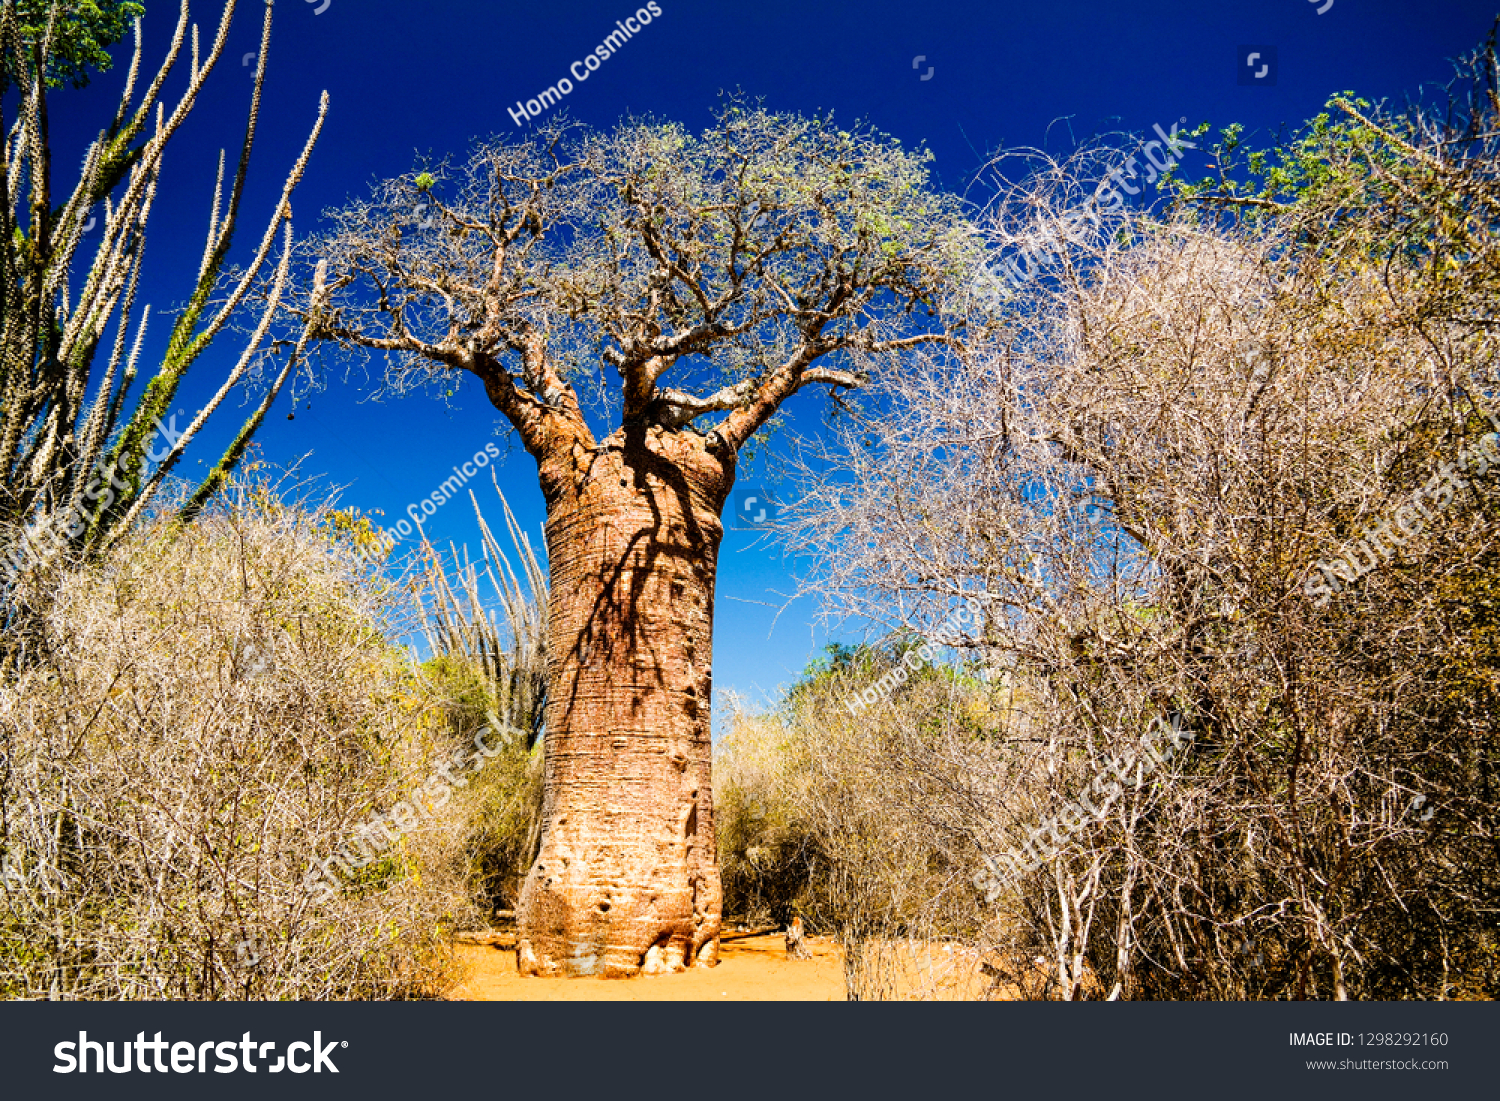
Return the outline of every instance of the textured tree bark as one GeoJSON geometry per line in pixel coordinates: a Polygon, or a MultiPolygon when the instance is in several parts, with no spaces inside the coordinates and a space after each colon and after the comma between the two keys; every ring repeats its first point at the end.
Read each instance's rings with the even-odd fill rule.
{"type": "Polygon", "coordinates": [[[717,555],[723,531],[719,517],[734,477],[734,452],[711,437],[636,425],[623,428],[596,446],[582,433],[571,439],[552,438],[537,454],[548,511],[546,537],[551,569],[549,698],[546,712],[544,821],[540,855],[528,875],[518,909],[518,966],[525,974],[622,977],[716,964],[722,900],[713,823],[711,780],[711,631],[717,555]]]}

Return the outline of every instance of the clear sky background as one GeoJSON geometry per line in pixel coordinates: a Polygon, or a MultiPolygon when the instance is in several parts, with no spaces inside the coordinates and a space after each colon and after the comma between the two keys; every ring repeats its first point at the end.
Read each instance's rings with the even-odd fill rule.
{"type": "MultiPolygon", "coordinates": [[[[741,89],[775,110],[864,118],[903,142],[932,148],[937,185],[962,192],[996,147],[1035,146],[1060,154],[1097,131],[1150,132],[1153,125],[1241,122],[1256,145],[1315,115],[1333,92],[1398,98],[1451,76],[1450,59],[1480,44],[1500,8],[1500,0],[1086,0],[1058,3],[854,0],[656,0],[663,13],[563,100],[569,117],[605,128],[630,111],[706,127],[721,90],[741,89]],[[1258,84],[1239,81],[1247,46],[1276,60],[1258,84]]],[[[554,84],[636,8],[632,0],[561,0],[521,3],[490,0],[277,0],[265,104],[237,251],[253,248],[326,88],[332,100],[328,124],[293,204],[298,235],[316,232],[322,211],[368,189],[371,180],[411,170],[419,153],[461,156],[476,137],[522,133],[506,109],[554,84]]],[[[284,393],[260,435],[262,457],[283,467],[306,455],[303,470],[346,488],[344,502],[396,520],[488,442],[501,447],[500,482],[538,549],[543,511],[532,459],[514,443],[478,383],[466,379],[448,404],[426,395],[372,402],[376,379],[331,355],[322,362],[327,385],[296,402],[284,393]]],[[[226,53],[187,129],[170,151],[149,237],[143,298],[158,316],[148,347],[159,356],[169,325],[161,314],[182,302],[201,254],[218,150],[238,151],[263,9],[257,0],[242,0],[226,53]]],[[[751,532],[730,530],[721,553],[714,647],[715,687],[764,703],[830,639],[858,635],[857,623],[824,628],[814,598],[785,601],[797,589],[798,565],[751,532]]],[[[107,121],[129,56],[119,47],[117,67],[84,92],[60,91],[50,100],[58,184],[72,185],[68,164],[107,121]]],[[[195,365],[177,404],[189,413],[198,409],[240,347],[223,339],[195,365]]],[[[468,501],[456,498],[426,524],[433,541],[478,544],[468,501]]],[[[177,15],[176,0],[146,0],[147,68],[160,61],[177,15]]],[[[217,427],[182,465],[183,474],[200,473],[243,419],[243,408],[224,408],[217,427]]],[[[790,405],[798,428],[815,428],[822,401],[806,392],[790,405]]],[[[205,41],[219,18],[217,0],[193,0],[205,41]]],[[[1183,175],[1200,179],[1209,160],[1206,143],[1185,155],[1183,175]]],[[[768,487],[752,469],[737,496],[768,487]]]]}

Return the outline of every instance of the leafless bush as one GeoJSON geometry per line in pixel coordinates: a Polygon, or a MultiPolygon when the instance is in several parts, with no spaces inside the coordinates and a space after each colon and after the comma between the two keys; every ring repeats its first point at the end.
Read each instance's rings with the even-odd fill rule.
{"type": "Polygon", "coordinates": [[[496,539],[475,498],[470,494],[481,536],[483,571],[455,547],[446,561],[424,539],[430,592],[424,631],[432,654],[471,668],[482,685],[485,708],[529,733],[528,748],[539,738],[546,693],[546,577],[534,551],[495,481],[506,525],[527,583],[525,589],[496,539]],[[488,580],[492,597],[485,599],[480,579],[488,580]]]}
{"type": "Polygon", "coordinates": [[[805,781],[800,743],[777,715],[753,715],[737,708],[732,712],[731,729],[714,747],[715,819],[726,915],[745,918],[753,926],[772,924],[785,927],[796,915],[810,916],[817,907],[816,894],[822,863],[817,841],[801,814],[805,781]]]}
{"type": "MultiPolygon", "coordinates": [[[[980,870],[975,835],[994,806],[993,777],[1029,773],[1030,756],[986,734],[1006,720],[1010,689],[925,665],[880,707],[855,715],[846,702],[892,666],[889,654],[871,649],[805,680],[778,712],[767,715],[734,714],[733,728],[718,747],[715,763],[720,850],[728,907],[782,923],[795,912],[813,928],[833,931],[844,951],[846,987],[850,999],[983,997],[991,991],[981,967],[997,971],[1014,959],[1031,960],[1037,950],[1004,915],[986,911],[972,885],[980,870]]],[[[1060,988],[1043,983],[1030,993],[1055,997],[1060,988]]]]}
{"type": "MultiPolygon", "coordinates": [[[[995,729],[999,742],[1037,755],[1016,773],[997,768],[971,819],[944,821],[943,836],[999,858],[1058,822],[1040,869],[1010,879],[992,902],[1041,946],[1067,996],[1087,995],[1094,972],[1112,997],[1442,997],[1496,990],[1495,898],[1495,645],[1489,623],[1495,590],[1496,478],[1473,464],[1443,491],[1441,466],[1472,455],[1496,408],[1495,338],[1486,319],[1437,309],[1433,278],[1465,282],[1469,301],[1486,286],[1487,253],[1455,249],[1435,261],[1326,245],[1347,207],[1315,236],[1305,226],[1209,224],[1180,210],[1161,220],[1127,218],[1030,285],[1027,303],[981,310],[987,335],[884,376],[880,418],[853,416],[834,468],[811,469],[798,538],[823,566],[813,583],[841,607],[929,637],[954,598],[977,599],[987,611],[960,645],[1013,678],[1019,722],[995,729]],[[1320,603],[1317,569],[1424,489],[1431,504],[1422,533],[1387,540],[1371,572],[1320,603]],[[1191,748],[1164,766],[1136,757],[1136,776],[1103,781],[1155,722],[1171,718],[1193,733],[1191,748]]],[[[925,775],[945,765],[935,746],[913,741],[908,756],[925,775]]],[[[886,763],[882,783],[899,784],[902,772],[886,763]]]]}
{"type": "Polygon", "coordinates": [[[0,911],[0,989],[6,997],[115,998],[338,998],[423,996],[439,989],[445,965],[436,940],[441,923],[470,921],[461,841],[474,796],[460,792],[446,810],[406,833],[344,893],[321,901],[304,886],[308,866],[338,850],[363,820],[406,794],[434,755],[449,750],[446,700],[387,639],[416,626],[404,587],[369,573],[317,511],[288,506],[261,490],[191,526],[154,522],[117,546],[97,568],[55,569],[43,583],[48,660],[0,687],[0,832],[6,871],[0,911]]]}

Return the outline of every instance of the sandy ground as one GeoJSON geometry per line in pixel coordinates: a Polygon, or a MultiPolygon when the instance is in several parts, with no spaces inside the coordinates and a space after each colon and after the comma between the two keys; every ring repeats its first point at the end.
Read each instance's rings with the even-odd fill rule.
{"type": "MultiPolygon", "coordinates": [[[[465,974],[447,995],[451,1002],[844,1002],[843,956],[829,936],[807,936],[813,960],[786,960],[786,942],[778,932],[720,944],[717,968],[692,968],[674,975],[649,975],[612,981],[581,978],[523,978],[516,974],[516,950],[468,945],[452,945],[465,974]]],[[[1047,969],[1040,960],[992,960],[1005,974],[998,984],[976,951],[923,942],[897,941],[866,950],[883,956],[883,998],[929,1001],[971,1001],[977,999],[1047,998],[1047,969]]]]}
{"type": "MultiPolygon", "coordinates": [[[[845,1001],[842,953],[830,936],[809,936],[806,941],[814,957],[804,961],[786,960],[783,934],[775,933],[721,942],[719,966],[659,976],[644,976],[623,980],[522,978],[516,971],[516,950],[461,944],[452,946],[465,975],[445,995],[451,1000],[586,1001],[702,1000],[707,1001],[845,1001]]],[[[898,1000],[1020,1000],[1057,998],[1060,994],[1045,960],[1020,953],[984,956],[971,947],[937,942],[896,940],[867,944],[867,997],[898,1000]]],[[[1091,974],[1086,981],[1086,995],[1099,998],[1103,993],[1091,974]]]]}
{"type": "Polygon", "coordinates": [[[523,978],[516,971],[516,951],[482,946],[454,945],[459,961],[467,967],[467,975],[446,995],[450,1000],[601,1001],[689,1000],[808,1001],[845,1000],[841,953],[830,937],[807,937],[814,958],[803,961],[786,960],[784,937],[780,933],[722,942],[718,967],[695,968],[679,973],[619,980],[523,978]]]}

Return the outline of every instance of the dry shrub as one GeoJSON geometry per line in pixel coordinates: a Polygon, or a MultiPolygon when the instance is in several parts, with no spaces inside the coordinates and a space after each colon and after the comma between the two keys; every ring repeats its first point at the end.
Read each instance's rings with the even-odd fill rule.
{"type": "Polygon", "coordinates": [[[816,908],[814,883],[818,880],[821,852],[802,814],[805,775],[798,767],[802,755],[792,733],[776,715],[754,715],[736,708],[732,712],[731,731],[716,744],[713,763],[715,822],[726,917],[744,918],[751,926],[786,925],[797,915],[811,915],[816,908]]]}
{"type": "MultiPolygon", "coordinates": [[[[519,739],[507,743],[466,785],[461,850],[462,878],[478,915],[516,908],[520,889],[539,848],[543,797],[543,753],[540,739],[530,745],[519,739]]],[[[514,714],[498,706],[493,683],[483,676],[481,667],[451,654],[435,657],[425,668],[449,701],[451,727],[457,736],[487,724],[491,715],[514,714]]],[[[521,721],[505,718],[514,728],[529,729],[521,721]]]]}
{"type": "MultiPolygon", "coordinates": [[[[1493,253],[1449,246],[1419,226],[1401,248],[1370,253],[1359,217],[1324,208],[1321,227],[1217,223],[1181,210],[1127,219],[981,318],[991,337],[896,363],[877,381],[881,416],[850,416],[838,468],[808,469],[808,502],[796,549],[818,554],[816,584],[848,610],[930,637],[957,593],[980,602],[986,614],[963,642],[980,658],[1013,671],[1032,719],[996,736],[1036,755],[1030,770],[1002,753],[977,807],[947,824],[1000,863],[1029,841],[1041,866],[1008,883],[995,904],[1039,946],[1070,996],[1087,995],[1094,972],[1109,996],[1132,998],[1439,998],[1493,994],[1500,982],[1495,937],[1500,656],[1495,623],[1500,505],[1492,431],[1500,414],[1500,342],[1487,315],[1449,309],[1453,301],[1494,302],[1493,253]],[[1192,749],[1140,783],[1109,781],[1107,763],[1126,760],[1152,723],[1171,721],[1193,733],[1192,749]]],[[[948,767],[940,746],[909,741],[917,769],[937,777],[948,767]]],[[[1494,148],[1472,170],[1493,209],[1494,148]]],[[[1433,171],[1432,203],[1458,199],[1449,170],[1433,171]]]]}
{"type": "MultiPolygon", "coordinates": [[[[1441,997],[1494,988],[1495,670],[1493,542],[1500,518],[1493,475],[1475,476],[1473,455],[1492,426],[1475,408],[1497,409],[1492,335],[1442,332],[1444,358],[1400,314],[1400,280],[1288,261],[1285,242],[1204,228],[1185,220],[1137,227],[1132,250],[1108,254],[1050,310],[1017,320],[1012,341],[924,363],[889,382],[896,414],[860,425],[860,448],[850,447],[857,485],[823,485],[828,591],[910,630],[931,633],[953,592],[975,593],[987,612],[968,644],[1016,672],[1031,720],[1000,736],[1035,755],[1032,769],[992,769],[988,792],[951,831],[1001,862],[1030,840],[1044,864],[995,900],[1053,966],[1070,997],[1087,994],[1092,971],[1114,997],[1441,997]],[[1463,494],[1362,580],[1320,605],[1308,577],[1464,454],[1472,467],[1463,494]],[[1196,736],[1192,749],[1139,787],[1109,796],[1108,761],[1126,759],[1152,723],[1176,719],[1196,736]],[[1100,809],[1075,810],[1088,791],[1100,809]]],[[[939,776],[948,765],[932,746],[909,743],[920,770],[939,776]]]]}
{"type": "Polygon", "coordinates": [[[365,569],[325,514],[285,506],[261,491],[190,526],[153,522],[118,545],[100,565],[30,575],[16,598],[44,609],[45,658],[0,686],[0,833],[5,859],[5,890],[0,896],[0,996],[11,998],[398,998],[431,995],[445,981],[439,923],[475,920],[465,893],[464,823],[481,799],[474,784],[364,867],[349,890],[320,902],[303,885],[308,867],[348,842],[355,828],[432,777],[431,759],[452,749],[446,698],[388,640],[410,623],[410,588],[365,569]]]}
{"type": "Polygon", "coordinates": [[[851,1000],[1063,996],[1062,984],[993,980],[992,975],[1013,970],[1012,957],[1030,961],[1041,949],[1005,912],[987,911],[973,885],[979,869],[975,834],[996,803],[993,777],[1005,775],[1007,798],[1032,787],[1033,755],[996,736],[1012,713],[1010,690],[1002,679],[991,683],[933,665],[920,666],[881,704],[851,713],[847,701],[897,665],[898,654],[864,649],[837,658],[793,688],[781,710],[765,716],[734,712],[731,730],[715,749],[716,816],[727,911],[783,922],[799,913],[813,930],[833,931],[844,951],[846,991],[851,1000]]]}
{"type": "Polygon", "coordinates": [[[434,657],[426,666],[449,699],[456,734],[500,721],[525,733],[527,739],[509,742],[475,779],[463,850],[470,893],[484,912],[515,909],[521,887],[539,849],[543,807],[542,727],[546,696],[547,579],[542,564],[516,520],[492,471],[492,478],[519,567],[519,576],[496,538],[471,490],[483,554],[482,566],[454,547],[446,559],[425,542],[427,593],[424,633],[434,657]]]}

